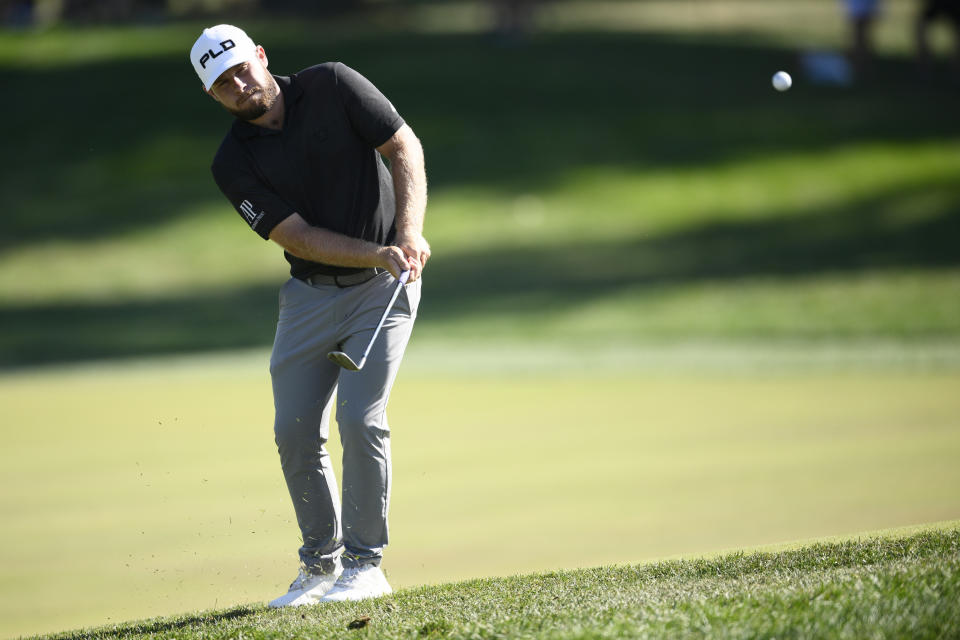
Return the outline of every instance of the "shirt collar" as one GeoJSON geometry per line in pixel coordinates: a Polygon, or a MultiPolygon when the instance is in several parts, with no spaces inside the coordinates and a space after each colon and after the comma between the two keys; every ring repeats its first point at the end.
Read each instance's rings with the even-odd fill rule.
{"type": "MultiPolygon", "coordinates": [[[[288,117],[292,106],[303,95],[303,88],[295,81],[295,77],[289,76],[281,76],[273,75],[278,84],[284,98],[285,118],[285,122],[288,117]]],[[[245,138],[251,138],[259,136],[280,134],[280,131],[258,126],[246,121],[236,118],[233,124],[233,129],[235,133],[245,138]]]]}

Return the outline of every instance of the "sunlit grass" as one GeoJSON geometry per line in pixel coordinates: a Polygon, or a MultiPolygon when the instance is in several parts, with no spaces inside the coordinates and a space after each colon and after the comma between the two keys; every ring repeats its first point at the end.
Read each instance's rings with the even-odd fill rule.
{"type": "MultiPolygon", "coordinates": [[[[710,369],[709,354],[681,369],[623,364],[607,373],[572,347],[557,346],[536,375],[524,374],[524,352],[503,351],[500,367],[471,375],[461,361],[419,366],[415,349],[390,401],[395,463],[390,545],[385,568],[396,586],[543,570],[629,562],[956,518],[959,446],[957,368],[922,372],[776,368],[751,370],[710,369]]],[[[0,507],[6,518],[0,536],[2,636],[267,600],[293,579],[298,535],[275,453],[265,352],[218,360],[176,360],[44,371],[0,378],[0,406],[4,406],[0,507]],[[51,578],[71,598],[48,599],[51,578]]],[[[336,436],[331,439],[332,456],[340,460],[336,436]]]]}
{"type": "Polygon", "coordinates": [[[491,636],[542,639],[669,637],[673,638],[794,636],[857,639],[867,637],[954,637],[960,627],[956,606],[960,593],[957,521],[922,528],[911,535],[904,529],[850,536],[834,541],[814,540],[785,551],[769,549],[744,550],[719,556],[492,578],[404,590],[372,601],[332,604],[296,609],[270,610],[262,606],[242,606],[101,626],[53,636],[60,639],[160,638],[174,640],[297,637],[353,639],[359,633],[383,638],[440,637],[465,640],[491,636]]]}
{"type": "Polygon", "coordinates": [[[787,151],[681,168],[633,167],[621,165],[597,166],[555,176],[551,184],[541,191],[502,193],[481,187],[443,190],[431,196],[429,229],[441,251],[490,246],[505,242],[567,243],[607,238],[648,237],[707,224],[807,215],[854,206],[863,200],[893,193],[894,199],[878,206],[877,216],[890,209],[894,216],[908,221],[941,214],[944,208],[960,202],[960,191],[952,184],[960,169],[960,140],[876,143],[842,146],[822,152],[787,151]],[[912,195],[901,202],[895,198],[899,191],[927,190],[927,196],[912,195]],[[470,220],[470,233],[463,232],[463,220],[470,220]]]}
{"type": "Polygon", "coordinates": [[[236,213],[219,201],[197,205],[167,222],[129,232],[103,236],[93,239],[68,239],[46,240],[15,248],[0,254],[0,302],[10,305],[50,302],[144,299],[180,294],[187,290],[220,289],[245,285],[282,282],[289,269],[278,246],[264,242],[244,225],[236,213]]]}
{"type": "Polygon", "coordinates": [[[481,338],[508,345],[526,341],[549,344],[574,341],[596,346],[614,343],[625,349],[628,344],[688,340],[692,335],[703,339],[744,341],[805,339],[814,340],[898,339],[917,344],[955,337],[960,329],[960,271],[953,269],[940,271],[837,273],[785,280],[771,277],[749,277],[731,280],[704,280],[698,283],[624,286],[613,291],[583,296],[574,304],[555,303],[537,294],[497,297],[455,321],[433,321],[418,334],[425,340],[472,340],[481,338]]]}
{"type": "MultiPolygon", "coordinates": [[[[438,256],[455,258],[457,254],[508,245],[574,246],[578,243],[633,238],[650,240],[703,225],[770,220],[843,209],[888,192],[893,196],[873,206],[874,217],[894,226],[916,224],[960,202],[960,192],[951,184],[960,171],[960,142],[948,141],[857,145],[824,153],[787,153],[667,171],[652,168],[596,167],[557,177],[553,185],[543,190],[517,193],[483,186],[439,189],[431,195],[427,232],[438,256]]],[[[10,305],[44,302],[141,299],[212,288],[281,283],[287,268],[278,246],[264,242],[247,229],[225,202],[203,202],[146,228],[89,239],[62,239],[23,244],[0,254],[0,302],[10,305]]],[[[953,281],[952,271],[935,276],[942,284],[923,282],[920,273],[914,273],[909,290],[897,286],[898,275],[875,272],[868,277],[875,286],[889,277],[889,304],[918,287],[932,292],[953,281]]],[[[806,290],[823,283],[825,297],[844,286],[828,275],[806,281],[806,290]]],[[[785,305],[802,306],[807,302],[781,291],[785,305]]],[[[877,285],[875,295],[882,298],[884,293],[877,285]]],[[[689,298],[690,289],[677,295],[689,298]]]]}

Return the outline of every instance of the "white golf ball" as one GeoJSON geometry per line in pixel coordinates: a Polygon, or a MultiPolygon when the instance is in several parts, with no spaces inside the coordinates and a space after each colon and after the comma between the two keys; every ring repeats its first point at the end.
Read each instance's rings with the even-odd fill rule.
{"type": "Polygon", "coordinates": [[[788,90],[792,85],[792,78],[786,71],[779,71],[773,75],[772,81],[773,87],[778,91],[782,92],[788,90]]]}

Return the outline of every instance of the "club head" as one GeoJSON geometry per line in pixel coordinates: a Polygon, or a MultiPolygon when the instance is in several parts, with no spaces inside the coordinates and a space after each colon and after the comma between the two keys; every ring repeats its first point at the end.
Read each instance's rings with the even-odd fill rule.
{"type": "Polygon", "coordinates": [[[353,371],[360,371],[360,366],[355,363],[347,354],[341,351],[332,351],[327,354],[328,359],[345,369],[353,371]]]}

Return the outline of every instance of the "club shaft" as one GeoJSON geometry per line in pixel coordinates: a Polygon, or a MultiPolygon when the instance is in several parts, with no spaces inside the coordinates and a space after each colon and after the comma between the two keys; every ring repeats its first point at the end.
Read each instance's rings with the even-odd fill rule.
{"type": "Polygon", "coordinates": [[[363,366],[374,344],[376,339],[384,324],[402,288],[405,284],[409,276],[409,271],[404,271],[401,275],[392,296],[385,309],[367,346],[358,364],[358,368],[363,366]]]}

